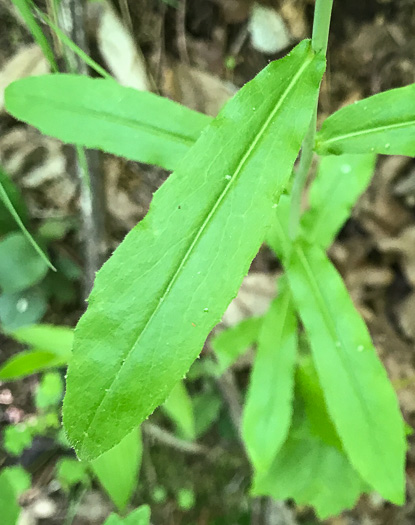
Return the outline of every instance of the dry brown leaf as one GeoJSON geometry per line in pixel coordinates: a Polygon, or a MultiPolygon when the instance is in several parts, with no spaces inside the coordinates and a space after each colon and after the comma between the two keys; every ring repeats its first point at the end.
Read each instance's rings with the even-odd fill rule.
{"type": "Polygon", "coordinates": [[[6,87],[13,81],[29,76],[45,74],[49,72],[49,65],[42,52],[41,48],[36,44],[35,44],[25,46],[17,51],[17,53],[11,57],[0,71],[0,112],[4,110],[4,92],[6,87]]]}

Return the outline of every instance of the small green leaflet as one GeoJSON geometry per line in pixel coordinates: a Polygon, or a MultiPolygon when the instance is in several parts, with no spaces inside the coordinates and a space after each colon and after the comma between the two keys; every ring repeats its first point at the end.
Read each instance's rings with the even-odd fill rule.
{"type": "Polygon", "coordinates": [[[350,211],[359,197],[366,189],[373,175],[376,157],[374,154],[362,155],[350,155],[346,154],[338,156],[326,156],[321,159],[316,176],[309,193],[310,209],[302,215],[301,226],[309,243],[316,243],[326,249],[330,246],[338,232],[350,215],[350,211]]]}
{"type": "Polygon", "coordinates": [[[18,498],[24,491],[29,489],[30,485],[30,478],[26,471],[21,467],[10,467],[6,468],[3,468],[0,474],[0,514],[3,525],[16,525],[21,509],[18,502],[18,498]]]}
{"type": "Polygon", "coordinates": [[[141,433],[139,429],[135,429],[134,431],[127,435],[114,447],[103,454],[98,458],[91,462],[91,466],[94,473],[114,503],[120,511],[124,510],[129,502],[136,487],[138,479],[138,474],[141,464],[142,450],[141,433]]]}
{"type": "Polygon", "coordinates": [[[183,381],[179,381],[173,389],[168,397],[162,406],[162,409],[175,424],[179,434],[183,439],[190,440],[195,440],[195,422],[192,401],[188,393],[185,385],[183,381]]]}
{"type": "Polygon", "coordinates": [[[261,326],[263,321],[263,317],[250,317],[240,322],[234,326],[227,328],[214,336],[211,341],[212,348],[215,352],[218,361],[219,373],[223,373],[228,368],[251,346],[256,343],[261,326]]]}
{"type": "Polygon", "coordinates": [[[68,438],[82,459],[93,459],[116,444],[164,401],[173,387],[183,376],[199,353],[208,334],[219,321],[227,306],[234,297],[264,237],[272,216],[272,207],[287,182],[311,117],[325,65],[323,57],[314,54],[308,41],[303,41],[284,59],[272,63],[228,102],[160,190],[156,193],[146,218],[130,232],[111,258],[98,273],[88,307],[75,332],[74,354],[69,367],[63,417],[68,438]],[[117,414],[117,426],[113,425],[107,414],[117,414]]]}
{"type": "Polygon", "coordinates": [[[415,156],[415,83],[408,86],[387,91],[362,100],[339,110],[326,119],[316,137],[315,151],[320,155],[348,153],[358,154],[370,152],[389,155],[402,155],[415,156]]]}
{"type": "Polygon", "coordinates": [[[269,495],[277,500],[294,499],[297,505],[312,505],[321,520],[338,514],[344,510],[353,507],[361,493],[367,488],[342,452],[336,448],[328,445],[310,432],[309,423],[300,406],[294,415],[294,424],[289,436],[268,471],[256,475],[252,491],[253,495],[269,495]]]}
{"type": "Polygon", "coordinates": [[[66,74],[55,74],[21,79],[9,85],[5,92],[5,102],[7,111],[15,117],[37,127],[42,133],[53,136],[65,142],[93,149],[100,149],[133,160],[161,166],[167,169],[172,169],[176,167],[212,119],[169,100],[148,92],[141,92],[132,88],[124,87],[109,79],[93,79],[89,77],[66,74]]]}
{"type": "Polygon", "coordinates": [[[264,472],[268,469],[287,436],[291,422],[293,397],[294,393],[294,376],[297,353],[297,323],[291,293],[287,285],[280,281],[280,289],[278,297],[274,300],[265,316],[258,338],[257,354],[251,374],[250,383],[244,408],[242,423],[242,435],[249,456],[256,471],[264,472]]]}
{"type": "Polygon", "coordinates": [[[35,40],[40,47],[47,60],[48,60],[53,71],[58,71],[58,67],[51,47],[41,28],[37,22],[32,10],[32,4],[31,0],[11,0],[19,11],[27,27],[32,34],[35,40]]]}

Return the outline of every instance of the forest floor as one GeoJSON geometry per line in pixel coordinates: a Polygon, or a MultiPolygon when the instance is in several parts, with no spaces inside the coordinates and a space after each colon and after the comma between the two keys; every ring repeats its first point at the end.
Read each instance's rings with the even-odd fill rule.
{"type": "MultiPolygon", "coordinates": [[[[262,42],[252,33],[252,0],[128,0],[114,2],[109,12],[105,3],[90,3],[86,31],[92,56],[126,84],[145,87],[197,110],[216,116],[222,104],[272,60],[282,57],[296,43],[310,35],[313,11],[312,0],[264,0],[262,4],[274,10],[282,22],[279,35],[262,42]]],[[[415,161],[409,157],[379,157],[372,183],[358,203],[329,253],[345,281],[354,301],[368,325],[378,351],[397,390],[406,422],[415,429],[415,161]]],[[[415,82],[415,9],[413,0],[335,0],[328,54],[328,67],[320,95],[320,120],[342,106],[381,91],[415,82]]],[[[208,448],[220,442],[225,453],[216,458],[187,454],[160,444],[154,437],[146,436],[141,483],[135,497],[136,503],[150,501],[155,487],[163,485],[171,496],[178,487],[191,487],[196,495],[196,506],[189,512],[182,511],[173,497],[152,505],[154,524],[267,524],[264,500],[255,511],[248,499],[249,467],[225,407],[201,442],[208,448]]],[[[48,69],[38,50],[32,46],[31,37],[6,0],[0,0],[0,163],[21,189],[34,225],[49,216],[77,217],[79,197],[75,180],[67,175],[72,165],[66,147],[13,120],[4,112],[2,94],[7,83],[30,72],[43,72],[48,69]]],[[[107,246],[109,254],[147,211],[152,195],[169,174],[162,170],[106,155],[102,155],[107,211],[107,246]]],[[[387,504],[381,498],[363,497],[354,510],[326,522],[331,525],[408,525],[415,522],[415,438],[410,436],[407,469],[408,494],[406,506],[400,508],[387,504]]],[[[53,513],[32,523],[56,525],[66,523],[63,518],[69,505],[66,493],[48,492],[55,465],[63,450],[52,440],[44,438],[19,460],[33,472],[36,490],[32,498],[45,498],[54,502],[53,513]]],[[[36,377],[12,383],[0,383],[0,426],[22,420],[34,411],[33,399],[36,377]]],[[[244,306],[249,313],[257,313],[272,292],[271,276],[280,268],[270,251],[263,247],[251,266],[258,283],[245,288],[244,306]]],[[[97,488],[82,496],[73,525],[100,524],[112,506],[97,488]]],[[[50,302],[43,321],[73,326],[82,313],[81,284],[77,283],[75,296],[63,304],[50,302]]],[[[71,258],[76,265],[83,265],[76,228],[58,241],[55,250],[71,258]]],[[[0,335],[0,362],[16,350],[15,344],[0,335]]],[[[310,510],[299,508],[295,511],[298,523],[319,524],[310,510]]],[[[234,371],[239,386],[245,384],[250,362],[246,358],[234,371]]],[[[6,453],[0,452],[0,467],[11,462],[6,453]]],[[[155,421],[168,425],[160,414],[155,421]]]]}

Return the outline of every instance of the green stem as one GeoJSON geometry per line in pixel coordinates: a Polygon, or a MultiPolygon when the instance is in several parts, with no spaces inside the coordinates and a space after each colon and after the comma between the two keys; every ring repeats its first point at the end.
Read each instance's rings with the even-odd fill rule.
{"type": "MultiPolygon", "coordinates": [[[[316,131],[317,113],[317,103],[310,123],[309,128],[303,142],[298,170],[297,170],[293,184],[291,206],[289,230],[289,235],[293,239],[297,236],[301,213],[301,199],[313,158],[313,151],[316,131]]],[[[329,31],[333,0],[316,0],[313,25],[312,40],[312,47],[315,53],[319,53],[326,54],[328,41],[329,31]]]]}

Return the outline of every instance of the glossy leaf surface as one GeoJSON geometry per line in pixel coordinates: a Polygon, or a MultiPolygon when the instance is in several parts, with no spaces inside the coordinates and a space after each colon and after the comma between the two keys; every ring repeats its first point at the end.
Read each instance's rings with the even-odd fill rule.
{"type": "Polygon", "coordinates": [[[272,303],[269,310],[265,315],[258,339],[257,351],[251,375],[242,421],[242,435],[247,451],[255,470],[264,471],[268,469],[287,436],[291,421],[294,390],[294,375],[297,352],[297,323],[291,293],[288,286],[282,286],[278,296],[272,303]]]}
{"type": "Polygon", "coordinates": [[[42,133],[53,136],[65,142],[94,149],[100,149],[133,160],[161,166],[167,169],[174,169],[199,136],[204,127],[210,122],[211,118],[157,95],[122,86],[109,79],[93,79],[89,77],[63,74],[25,78],[10,84],[5,91],[5,102],[7,111],[17,118],[37,127],[42,133]]]}
{"type": "Polygon", "coordinates": [[[263,239],[271,218],[273,204],[287,182],[311,117],[324,67],[324,59],[312,53],[309,42],[304,41],[284,59],[272,63],[230,101],[203,134],[175,172],[155,195],[147,217],[130,232],[111,258],[98,273],[88,307],[75,332],[74,356],[69,366],[66,395],[63,412],[64,423],[69,439],[82,459],[91,459],[108,450],[163,402],[177,381],[182,378],[200,351],[209,332],[219,321],[227,306],[234,297],[263,239]],[[118,421],[115,427],[108,415],[117,413],[118,421]]]}
{"type": "Polygon", "coordinates": [[[314,242],[326,249],[330,246],[338,232],[351,214],[351,210],[359,197],[366,189],[373,175],[376,157],[374,154],[362,155],[350,155],[346,154],[338,156],[326,156],[321,159],[316,177],[311,186],[309,195],[310,209],[302,216],[301,225],[305,235],[310,244],[314,242]]]}
{"type": "Polygon", "coordinates": [[[98,458],[91,462],[92,469],[107,493],[120,511],[124,510],[130,500],[138,481],[138,474],[141,463],[142,452],[141,433],[138,428],[123,438],[121,442],[98,458]]]}
{"type": "Polygon", "coordinates": [[[402,155],[415,156],[415,83],[408,86],[387,91],[362,100],[339,110],[325,120],[316,138],[315,150],[322,155],[333,154],[337,155],[345,153],[360,154],[370,152],[389,155],[402,155]]]}

